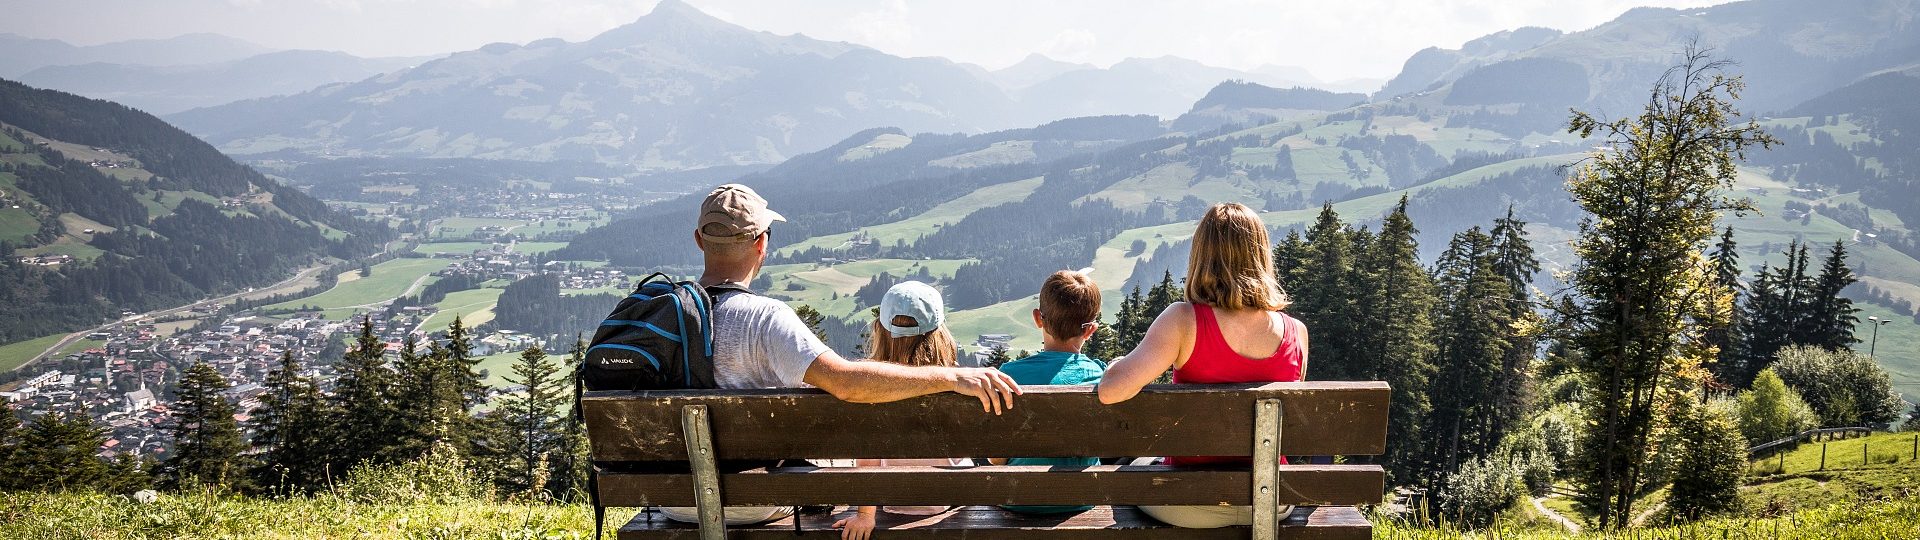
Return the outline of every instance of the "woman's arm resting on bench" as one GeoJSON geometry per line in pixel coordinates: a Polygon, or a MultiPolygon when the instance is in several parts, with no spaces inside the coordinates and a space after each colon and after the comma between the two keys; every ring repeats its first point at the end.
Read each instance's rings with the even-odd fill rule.
{"type": "Polygon", "coordinates": [[[996,414],[1012,408],[1014,396],[1021,393],[1018,384],[1005,374],[993,369],[978,368],[912,367],[883,362],[859,362],[849,361],[832,352],[827,352],[815,359],[805,372],[804,382],[825,390],[841,400],[859,403],[877,403],[894,401],[947,391],[973,396],[980,399],[984,410],[996,414]]]}
{"type": "Polygon", "coordinates": [[[1185,302],[1176,302],[1164,310],[1153,322],[1139,344],[1127,355],[1111,362],[1096,390],[1102,404],[1113,404],[1131,399],[1145,386],[1151,383],[1169,370],[1183,363],[1185,355],[1190,354],[1194,321],[1193,307],[1185,302]]]}

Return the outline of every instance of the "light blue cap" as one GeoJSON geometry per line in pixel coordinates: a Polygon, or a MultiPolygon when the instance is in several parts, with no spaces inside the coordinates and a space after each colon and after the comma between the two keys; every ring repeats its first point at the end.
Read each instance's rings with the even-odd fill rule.
{"type": "Polygon", "coordinates": [[[943,325],[945,320],[943,300],[938,290],[928,284],[916,281],[905,281],[890,287],[881,300],[879,322],[893,337],[908,337],[926,334],[943,325]],[[912,326],[898,326],[893,323],[895,316],[908,316],[919,324],[912,326]]]}

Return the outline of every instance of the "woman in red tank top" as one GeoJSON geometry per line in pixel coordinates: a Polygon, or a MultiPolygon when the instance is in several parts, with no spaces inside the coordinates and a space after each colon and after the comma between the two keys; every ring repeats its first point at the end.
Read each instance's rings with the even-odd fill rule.
{"type": "MultiPolygon", "coordinates": [[[[1275,277],[1267,231],[1257,214],[1241,204],[1226,203],[1213,206],[1198,224],[1189,261],[1184,301],[1173,304],[1158,316],[1132,353],[1112,361],[1097,390],[1102,403],[1117,403],[1134,397],[1145,386],[1172,369],[1174,383],[1209,384],[1302,381],[1309,357],[1306,327],[1280,311],[1290,303],[1275,277]]],[[[1251,507],[1141,507],[1150,516],[1179,527],[1204,528],[1251,524],[1251,507]]],[[[1247,458],[1173,457],[1168,460],[1175,464],[1247,462],[1247,458]]]]}

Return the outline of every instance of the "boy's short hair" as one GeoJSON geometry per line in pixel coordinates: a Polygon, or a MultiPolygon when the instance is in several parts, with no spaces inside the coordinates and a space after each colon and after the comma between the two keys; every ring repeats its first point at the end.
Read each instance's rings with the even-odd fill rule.
{"type": "Polygon", "coordinates": [[[1045,280],[1039,294],[1039,308],[1044,325],[1043,331],[1058,339],[1070,339],[1080,336],[1088,325],[1095,322],[1100,314],[1101,299],[1099,288],[1090,277],[1083,273],[1065,270],[1054,273],[1045,280]]]}

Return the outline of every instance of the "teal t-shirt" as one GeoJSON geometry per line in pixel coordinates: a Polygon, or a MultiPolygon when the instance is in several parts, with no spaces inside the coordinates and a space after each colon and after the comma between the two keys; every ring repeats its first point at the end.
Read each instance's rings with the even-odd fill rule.
{"type": "MultiPolygon", "coordinates": [[[[1107,363],[1080,354],[1055,351],[1043,351],[1032,356],[1008,362],[998,368],[1021,385],[1069,385],[1098,384],[1107,368],[1107,363]]],[[[1009,460],[1009,465],[1036,465],[1082,467],[1100,464],[1098,458],[1087,457],[1083,458],[1013,458],[1009,460]]],[[[1085,511],[1092,506],[1004,506],[1007,510],[1033,514],[1052,514],[1085,511]]]]}

